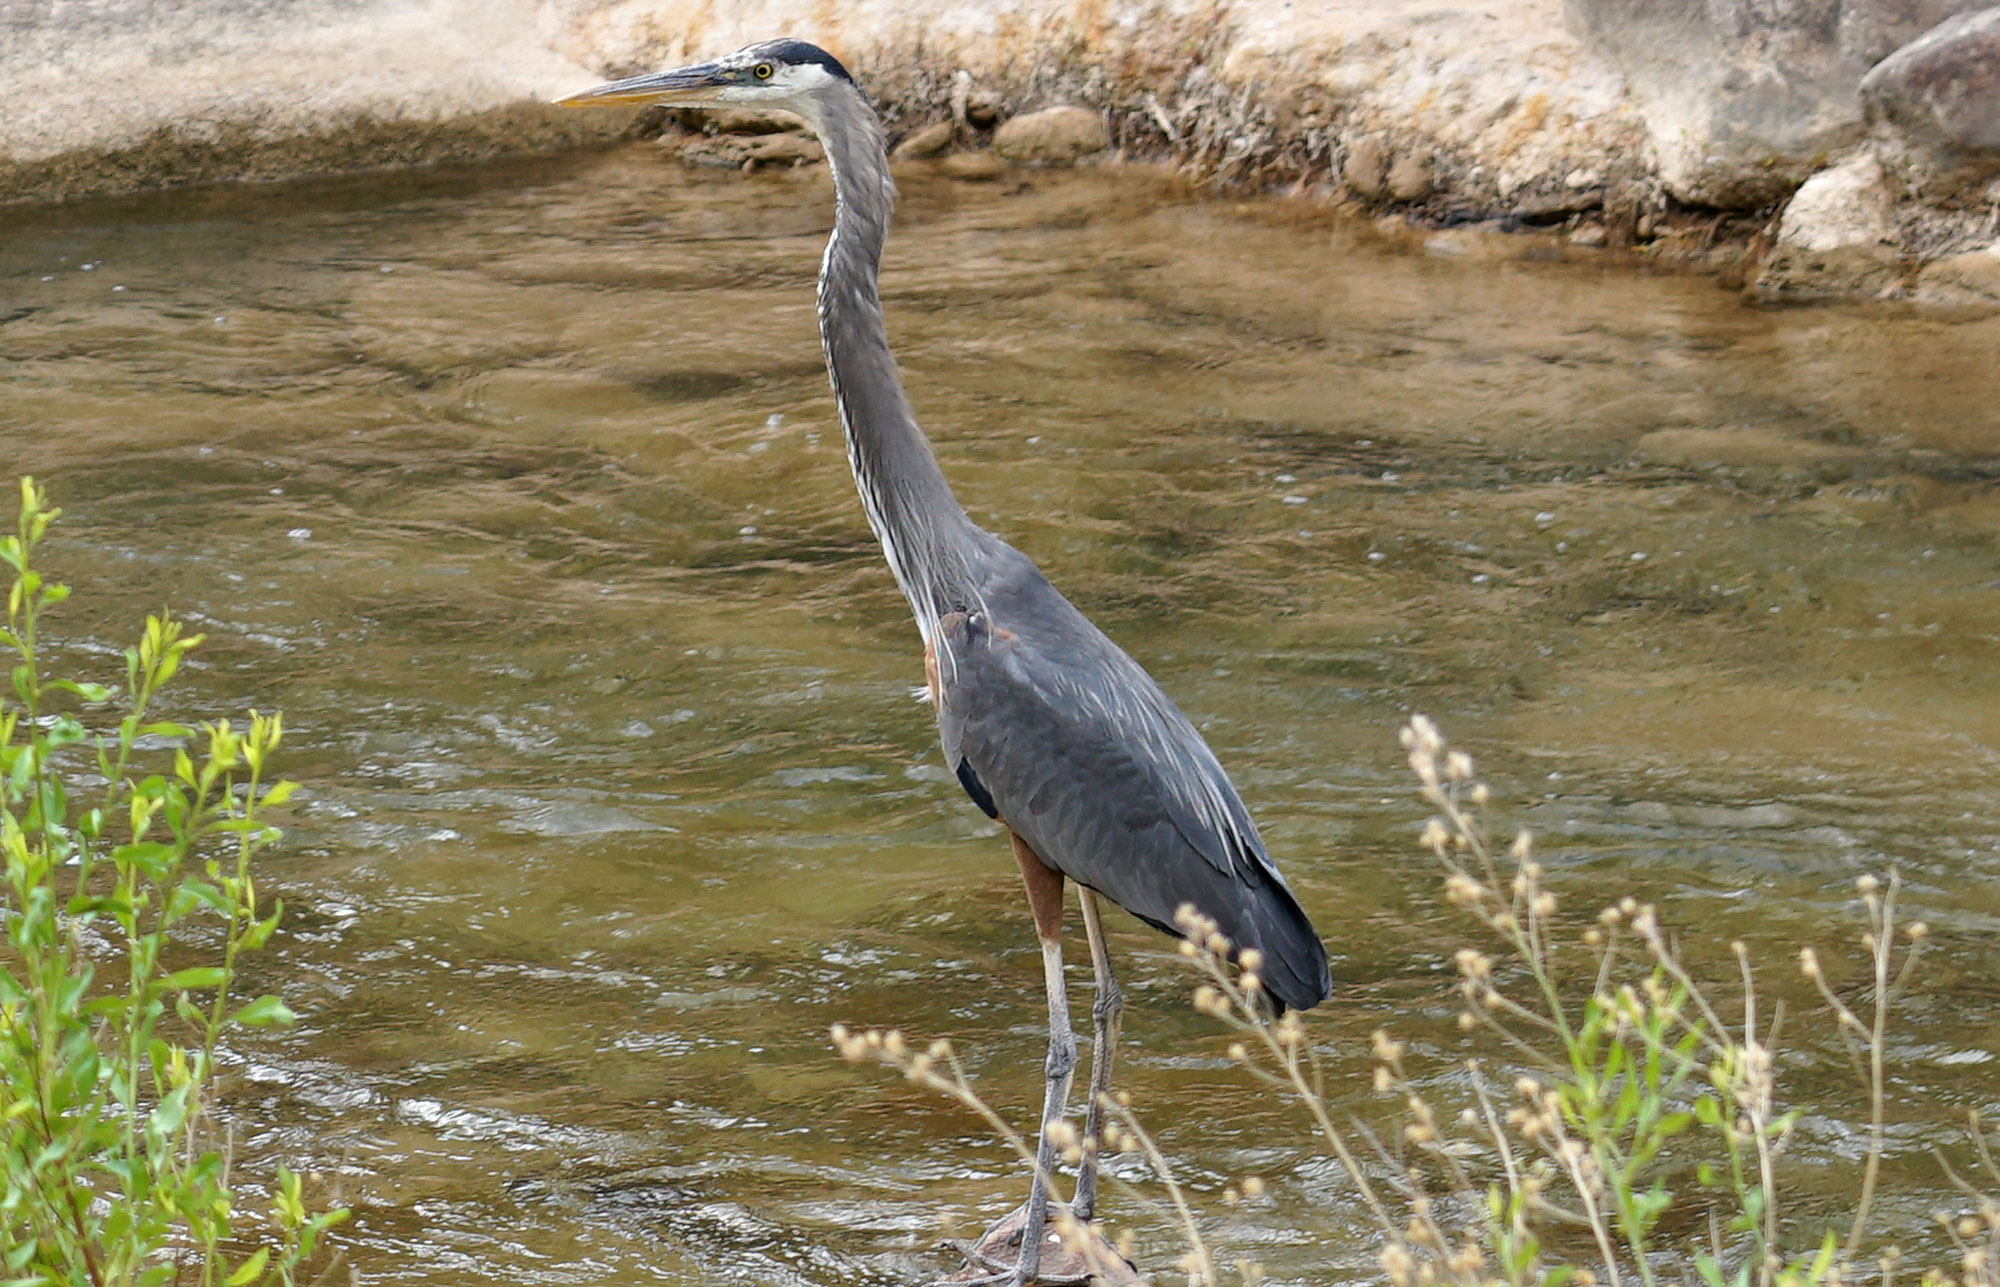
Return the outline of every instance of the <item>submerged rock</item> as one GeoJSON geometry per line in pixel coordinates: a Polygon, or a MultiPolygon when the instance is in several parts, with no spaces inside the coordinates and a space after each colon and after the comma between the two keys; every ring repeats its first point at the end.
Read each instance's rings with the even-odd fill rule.
{"type": "Polygon", "coordinates": [[[1871,70],[1859,85],[1865,115],[1883,152],[1902,169],[1914,190],[1947,196],[1965,193],[2000,171],[2000,6],[1951,18],[1899,49],[1871,70]]]}
{"type": "Polygon", "coordinates": [[[994,134],[994,149],[1009,160],[1062,164],[1110,147],[1109,131],[1102,112],[1076,106],[1061,105],[1014,117],[1001,124],[994,134]]]}
{"type": "Polygon", "coordinates": [[[1760,293],[1779,295],[1826,295],[1874,290],[1888,283],[1899,268],[1899,247],[1894,216],[1895,194],[1878,159],[1865,149],[1838,166],[1815,175],[1799,188],[1783,212],[1776,247],[1755,284],[1760,293]]]}

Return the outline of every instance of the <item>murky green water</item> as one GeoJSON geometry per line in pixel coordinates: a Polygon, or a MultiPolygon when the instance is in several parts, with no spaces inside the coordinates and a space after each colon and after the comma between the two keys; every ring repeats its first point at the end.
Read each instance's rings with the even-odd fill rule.
{"type": "MultiPolygon", "coordinates": [[[[311,1164],[356,1215],[343,1240],[360,1281],[385,1284],[910,1281],[944,1265],[927,1247],[1013,1205],[1022,1186],[1008,1157],[971,1116],[828,1053],[829,1023],[893,1023],[960,1042],[994,1100],[1025,1122],[1040,1091],[1039,963],[1006,848],[937,761],[912,628],[858,514],[819,362],[810,291],[828,211],[821,176],[687,173],[639,150],[481,176],[12,215],[0,247],[0,434],[5,470],[47,477],[68,509],[58,559],[82,592],[64,621],[75,645],[110,646],[163,601],[210,634],[185,713],[282,706],[302,800],[270,877],[290,905],[290,932],[260,965],[304,1022],[251,1052],[239,1093],[247,1155],[311,1164]]],[[[1317,1021],[1352,1104],[1365,1106],[1365,1033],[1388,1020],[1413,1037],[1445,1032],[1450,952],[1466,939],[1420,856],[1394,728],[1418,708],[1484,754],[1510,811],[1543,831],[1579,905],[1625,889],[1662,899],[1708,961],[1743,935],[1801,1011],[1789,961],[1800,942],[1846,938],[1853,876],[1898,865],[1941,947],[1894,1050],[1898,1096],[1926,1112],[2000,1107],[2000,670],[2000,326],[1849,310],[1754,311],[1710,284],[1612,265],[1386,250],[1283,205],[1218,205],[1132,174],[965,186],[911,172],[885,293],[915,402],[974,515],[1013,539],[1161,677],[1219,748],[1332,946],[1344,988],[1317,1021]]],[[[1123,1079],[1197,1189],[1257,1170],[1274,1198],[1214,1230],[1227,1255],[1259,1256],[1283,1282],[1346,1282],[1368,1271],[1371,1243],[1295,1112],[1232,1073],[1164,941],[1121,917],[1114,933],[1132,998],[1123,1079]]],[[[1792,1024],[1794,1089],[1816,1108],[1795,1151],[1807,1194],[1839,1192],[1860,1149],[1843,1054],[1802,1016],[1792,1024]]],[[[1917,1224],[1946,1190],[1926,1150],[1953,1137],[1934,1125],[1896,1134],[1888,1218],[1917,1224]]],[[[1170,1221],[1114,1194],[1154,1265],[1174,1255],[1170,1221]]]]}

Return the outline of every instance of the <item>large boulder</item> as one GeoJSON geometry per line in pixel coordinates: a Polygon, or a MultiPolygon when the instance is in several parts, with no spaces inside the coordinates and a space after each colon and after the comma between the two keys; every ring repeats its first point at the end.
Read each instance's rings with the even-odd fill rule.
{"type": "Polygon", "coordinates": [[[1835,153],[1859,142],[1865,133],[1858,86],[1874,64],[1949,17],[1989,7],[1991,0],[1565,0],[1566,16],[1576,33],[1623,72],[1644,115],[1665,187],[1684,202],[1744,210],[1777,202],[1835,153]]]}
{"type": "Polygon", "coordinates": [[[1880,149],[1902,169],[1911,187],[1922,193],[1947,197],[1963,193],[2000,172],[2000,6],[1952,17],[1894,52],[1871,70],[1860,84],[1861,102],[1880,149]]]}

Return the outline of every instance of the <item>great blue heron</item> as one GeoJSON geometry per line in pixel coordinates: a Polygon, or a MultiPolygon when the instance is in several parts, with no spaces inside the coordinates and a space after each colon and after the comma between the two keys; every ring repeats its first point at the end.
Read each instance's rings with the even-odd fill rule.
{"type": "Polygon", "coordinates": [[[975,805],[1007,826],[1041,945],[1049,1015],[1044,1107],[1020,1253],[1007,1278],[1024,1285],[1037,1275],[1056,1151],[1049,1127],[1064,1116],[1075,1055],[1060,949],[1065,877],[1076,883],[1095,974],[1094,1043],[1084,1151],[1070,1213],[1089,1220],[1096,1197],[1096,1151],[1122,1006],[1096,901],[1099,893],[1158,929],[1177,935],[1176,912],[1191,904],[1239,949],[1260,953],[1262,987],[1276,1009],[1313,1007],[1331,991],[1325,949],[1263,844],[1254,822],[1209,746],[1150,676],[1053,587],[1028,557],[972,522],[955,497],[908,405],[885,332],[876,279],[895,194],[879,119],[842,64],[814,44],[780,38],[711,61],[616,81],[563,99],[568,104],[636,103],[781,109],[805,118],[822,142],[833,177],[836,213],[818,280],[818,315],[826,361],[863,507],[923,637],[925,668],[946,759],[975,805]]]}

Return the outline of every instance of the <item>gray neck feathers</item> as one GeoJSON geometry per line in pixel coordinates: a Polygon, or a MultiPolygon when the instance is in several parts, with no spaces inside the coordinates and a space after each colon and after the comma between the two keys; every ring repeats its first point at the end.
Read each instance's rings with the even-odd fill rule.
{"type": "Polygon", "coordinates": [[[881,254],[895,198],[879,122],[858,91],[844,83],[832,90],[813,121],[833,172],[837,206],[834,227],[823,258],[818,287],[818,315],[825,354],[853,470],[867,516],[927,642],[938,616],[970,606],[975,581],[967,562],[981,535],[958,503],[908,405],[886,337],[877,285],[881,254]]]}

